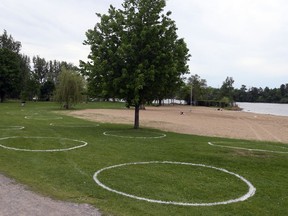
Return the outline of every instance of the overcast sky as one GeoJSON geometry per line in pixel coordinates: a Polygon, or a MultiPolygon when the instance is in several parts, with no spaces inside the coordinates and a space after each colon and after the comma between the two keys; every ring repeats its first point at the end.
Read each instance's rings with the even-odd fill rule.
{"type": "MultiPolygon", "coordinates": [[[[261,87],[278,88],[282,84],[288,83],[288,0],[167,0],[166,10],[172,11],[172,19],[176,21],[179,37],[184,38],[192,55],[189,64],[191,74],[198,74],[201,78],[206,79],[209,86],[220,87],[227,76],[231,77],[235,80],[234,87],[239,88],[243,84],[249,87],[261,87]]],[[[22,43],[22,52],[31,57],[37,55],[48,60],[62,60],[73,63],[78,66],[79,60],[86,60],[89,53],[89,47],[81,45],[85,39],[85,32],[92,27],[99,21],[96,16],[95,12],[106,13],[110,4],[120,8],[123,0],[22,0],[0,0],[0,34],[3,34],[4,29],[16,39],[22,43]]]]}

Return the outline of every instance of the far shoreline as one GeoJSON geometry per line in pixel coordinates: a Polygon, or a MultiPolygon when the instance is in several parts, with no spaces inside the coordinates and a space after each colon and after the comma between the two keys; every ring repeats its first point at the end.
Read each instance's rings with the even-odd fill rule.
{"type": "Polygon", "coordinates": [[[259,114],[264,114],[278,116],[288,117],[288,104],[274,103],[270,103],[252,102],[254,103],[246,102],[236,102],[236,103],[242,110],[244,112],[259,114]]]}

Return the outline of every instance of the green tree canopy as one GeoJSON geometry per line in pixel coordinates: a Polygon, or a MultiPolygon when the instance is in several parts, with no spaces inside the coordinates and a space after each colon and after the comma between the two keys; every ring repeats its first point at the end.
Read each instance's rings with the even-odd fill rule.
{"type": "Polygon", "coordinates": [[[135,106],[135,115],[134,128],[139,128],[139,107],[146,102],[150,102],[156,99],[163,99],[182,84],[181,74],[182,75],[188,72],[187,62],[189,59],[188,49],[183,39],[179,39],[176,33],[177,29],[174,21],[170,18],[171,12],[163,13],[166,4],[166,0],[125,0],[122,6],[124,8],[118,10],[111,5],[106,15],[97,14],[101,21],[92,29],[86,33],[87,39],[83,44],[91,46],[91,54],[87,57],[91,60],[86,63],[82,61],[81,65],[85,75],[88,76],[89,90],[99,97],[115,97],[123,99],[127,102],[127,106],[135,106]]]}
{"type": "Polygon", "coordinates": [[[61,72],[59,76],[59,81],[56,87],[56,93],[55,97],[56,101],[60,103],[62,107],[66,108],[67,109],[71,108],[71,106],[76,104],[82,101],[83,98],[82,93],[84,90],[84,81],[81,75],[74,70],[70,69],[66,69],[65,67],[62,67],[61,72]]]}
{"type": "Polygon", "coordinates": [[[203,99],[203,97],[204,91],[207,86],[207,81],[205,79],[201,79],[201,77],[197,74],[193,75],[190,75],[192,76],[188,78],[188,85],[190,85],[192,89],[192,103],[194,100],[197,105],[197,100],[199,100],[203,99]]]}
{"type": "Polygon", "coordinates": [[[15,41],[13,37],[11,36],[13,35],[8,35],[6,30],[5,29],[3,35],[0,36],[0,49],[6,49],[11,51],[15,53],[19,53],[21,48],[21,42],[17,41],[15,41]]]}
{"type": "Polygon", "coordinates": [[[231,77],[227,77],[223,83],[220,89],[220,99],[226,98],[224,99],[227,100],[230,102],[234,101],[233,100],[234,89],[233,85],[234,83],[234,79],[231,77]]]}
{"type": "Polygon", "coordinates": [[[3,35],[0,35],[0,102],[3,102],[6,95],[8,94],[13,95],[17,93],[15,92],[20,92],[21,84],[21,79],[20,68],[21,58],[19,54],[18,54],[20,50],[21,46],[20,42],[14,40],[12,36],[7,34],[6,30],[5,29],[3,35]]]}
{"type": "Polygon", "coordinates": [[[10,50],[6,49],[0,49],[0,98],[1,102],[3,102],[7,94],[12,94],[16,91],[19,90],[21,81],[20,70],[20,59],[17,53],[15,53],[10,50]]]}

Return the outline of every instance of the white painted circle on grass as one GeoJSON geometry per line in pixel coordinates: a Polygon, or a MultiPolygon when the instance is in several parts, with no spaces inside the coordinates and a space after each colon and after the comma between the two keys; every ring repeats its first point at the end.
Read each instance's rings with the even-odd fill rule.
{"type": "Polygon", "coordinates": [[[36,116],[27,116],[23,117],[26,119],[41,120],[52,120],[63,119],[63,117],[55,116],[40,116],[34,115],[36,116]]]}
{"type": "Polygon", "coordinates": [[[207,206],[224,205],[239,202],[244,201],[251,197],[255,194],[256,190],[256,189],[248,180],[241,176],[235,173],[229,171],[225,169],[202,164],[186,163],[182,162],[160,161],[152,161],[148,162],[142,162],[128,163],[116,165],[104,168],[97,171],[93,176],[94,181],[100,186],[105,189],[111,192],[112,192],[128,197],[135,199],[149,202],[153,203],[166,204],[172,205],[187,206],[207,206]],[[182,165],[195,166],[213,169],[232,175],[238,178],[244,182],[248,187],[249,188],[248,192],[244,195],[238,198],[219,202],[203,203],[198,203],[180,202],[168,201],[156,200],[137,196],[115,190],[109,187],[104,184],[98,179],[98,175],[102,172],[107,170],[124,166],[134,165],[138,165],[140,164],[173,164],[182,165]]]}
{"type": "Polygon", "coordinates": [[[74,123],[66,124],[59,124],[51,123],[48,125],[56,127],[63,127],[78,128],[85,128],[94,127],[98,127],[101,125],[97,124],[92,125],[86,124],[81,124],[83,125],[74,123]]]}
{"type": "Polygon", "coordinates": [[[157,139],[166,137],[166,134],[159,133],[155,132],[150,132],[148,133],[155,134],[155,136],[147,137],[137,136],[133,136],[117,135],[112,133],[115,132],[123,132],[121,131],[106,131],[102,133],[104,134],[102,135],[116,137],[125,138],[129,138],[144,139],[157,139]]]}
{"type": "Polygon", "coordinates": [[[0,126],[0,130],[21,130],[25,128],[24,126],[0,126]]]}
{"type": "Polygon", "coordinates": [[[287,151],[274,151],[270,150],[258,149],[254,149],[248,148],[229,146],[221,145],[210,142],[208,142],[209,145],[222,148],[226,148],[235,149],[242,150],[253,151],[266,152],[275,153],[288,154],[288,148],[284,147],[281,147],[287,149],[287,151]]]}
{"type": "Polygon", "coordinates": [[[0,147],[11,150],[19,151],[34,152],[54,152],[67,151],[76,149],[84,147],[89,144],[87,142],[79,140],[66,138],[46,137],[31,137],[27,136],[27,137],[14,136],[12,137],[8,137],[0,138],[0,143],[1,141],[1,140],[14,139],[20,138],[25,139],[47,139],[62,140],[66,140],[79,143],[81,144],[79,145],[67,148],[51,149],[32,149],[18,148],[7,146],[0,144],[0,147]]]}

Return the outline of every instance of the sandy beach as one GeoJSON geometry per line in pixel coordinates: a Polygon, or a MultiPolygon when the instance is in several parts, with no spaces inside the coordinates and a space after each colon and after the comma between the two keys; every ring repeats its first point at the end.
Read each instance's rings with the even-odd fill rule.
{"type": "MultiPolygon", "coordinates": [[[[288,117],[252,113],[237,111],[219,110],[215,108],[182,106],[178,105],[173,106],[151,107],[146,107],[146,110],[140,110],[140,126],[160,129],[165,131],[169,131],[186,134],[191,134],[218,137],[238,138],[242,139],[279,142],[288,143],[288,117]],[[184,115],[180,115],[182,111],[184,115]]],[[[134,115],[134,109],[91,109],[68,112],[72,116],[102,123],[112,123],[131,124],[133,127],[134,115]]]]}

